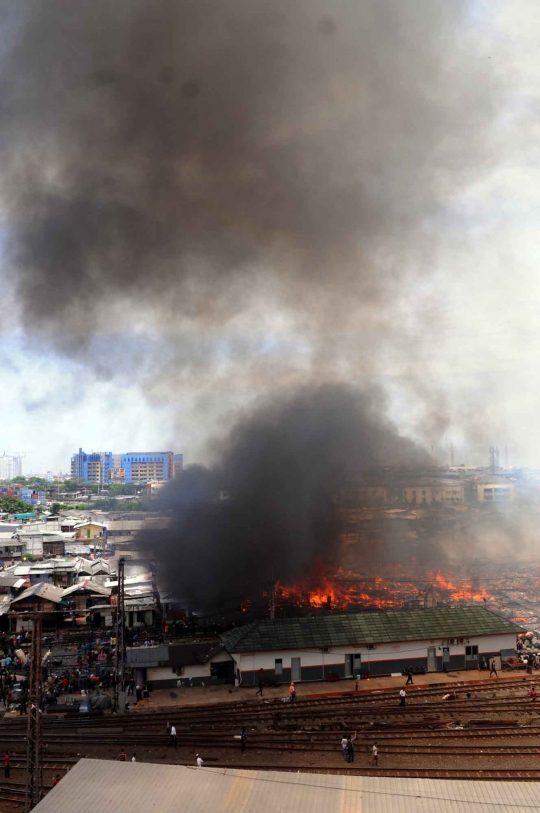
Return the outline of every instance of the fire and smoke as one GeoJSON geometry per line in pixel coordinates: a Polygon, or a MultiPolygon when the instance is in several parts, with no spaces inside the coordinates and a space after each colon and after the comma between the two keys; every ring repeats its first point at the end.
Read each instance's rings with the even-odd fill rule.
{"type": "MultiPolygon", "coordinates": [[[[315,559],[330,560],[337,526],[330,496],[337,483],[375,464],[415,463],[427,458],[384,418],[383,398],[375,391],[359,392],[335,382],[383,372],[389,347],[395,350],[408,371],[414,369],[417,336],[433,316],[414,283],[431,278],[441,244],[437,220],[453,196],[482,175],[493,158],[489,147],[493,124],[507,90],[467,24],[469,5],[465,0],[360,0],[153,0],[32,0],[22,3],[1,2],[5,35],[0,58],[2,128],[0,138],[2,244],[18,314],[28,337],[80,360],[104,377],[134,372],[150,397],[174,402],[192,392],[201,397],[203,421],[217,414],[225,433],[231,403],[221,394],[235,388],[248,402],[256,393],[269,399],[237,423],[214,468],[190,468],[166,497],[177,519],[176,534],[167,547],[167,561],[181,588],[203,604],[219,601],[271,578],[302,579],[315,559]],[[272,400],[276,387],[287,387],[285,400],[272,400]],[[220,488],[232,494],[229,502],[215,500],[220,488]]],[[[428,433],[440,434],[447,425],[439,397],[425,388],[428,433]]]]}
{"type": "Polygon", "coordinates": [[[285,584],[309,577],[316,561],[325,567],[337,567],[339,554],[339,524],[333,497],[346,478],[357,477],[372,465],[428,463],[429,455],[399,433],[384,417],[384,398],[379,391],[362,392],[346,386],[328,385],[319,388],[307,387],[293,395],[263,406],[235,426],[227,443],[222,445],[219,462],[214,468],[192,467],[162,492],[162,506],[174,513],[172,531],[159,541],[160,556],[176,593],[190,600],[190,606],[207,609],[223,607],[246,596],[261,594],[274,578],[285,584]],[[220,493],[227,492],[228,499],[220,500],[220,493]]]}

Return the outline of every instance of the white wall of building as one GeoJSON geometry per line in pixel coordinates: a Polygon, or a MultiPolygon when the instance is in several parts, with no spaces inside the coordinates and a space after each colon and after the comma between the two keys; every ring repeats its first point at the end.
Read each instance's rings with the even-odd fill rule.
{"type": "MultiPolygon", "coordinates": [[[[243,672],[275,669],[275,660],[281,659],[284,670],[291,669],[291,658],[300,658],[302,668],[322,666],[329,670],[334,666],[344,667],[346,654],[361,654],[362,665],[383,662],[388,663],[388,672],[400,671],[404,662],[427,658],[427,650],[431,647],[437,647],[437,657],[442,657],[442,648],[448,646],[448,639],[437,639],[378,644],[370,648],[366,646],[346,646],[330,647],[326,653],[319,648],[295,650],[279,650],[264,652],[232,653],[236,668],[243,672]],[[396,661],[396,669],[392,668],[391,661],[396,661]]],[[[449,646],[450,656],[465,656],[466,646],[478,646],[478,656],[515,648],[516,640],[514,633],[499,635],[481,636],[459,639],[451,639],[456,642],[449,646]]]]}

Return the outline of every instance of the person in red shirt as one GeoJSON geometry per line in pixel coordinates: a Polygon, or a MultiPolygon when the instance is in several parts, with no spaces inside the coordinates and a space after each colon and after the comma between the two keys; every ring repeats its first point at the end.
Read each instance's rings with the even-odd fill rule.
{"type": "Polygon", "coordinates": [[[531,702],[535,702],[537,698],[537,694],[535,686],[533,686],[530,691],[530,696],[531,702]]]}
{"type": "Polygon", "coordinates": [[[4,774],[5,778],[10,778],[10,756],[9,751],[5,751],[4,762],[4,774]]]}
{"type": "Polygon", "coordinates": [[[52,783],[53,787],[57,785],[59,783],[61,778],[60,775],[56,775],[53,779],[52,783]]]}

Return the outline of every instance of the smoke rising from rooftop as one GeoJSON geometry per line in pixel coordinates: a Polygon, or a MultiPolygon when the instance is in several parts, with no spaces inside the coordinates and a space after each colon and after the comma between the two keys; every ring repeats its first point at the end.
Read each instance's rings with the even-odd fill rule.
{"type": "MultiPolygon", "coordinates": [[[[477,178],[490,164],[491,127],[504,91],[467,24],[468,3],[459,1],[339,0],[254,0],[128,0],[31,1],[1,4],[10,39],[1,54],[1,201],[5,253],[26,334],[94,366],[104,376],[112,375],[106,353],[96,353],[96,336],[112,336],[118,348],[127,329],[160,338],[156,361],[142,372],[166,398],[173,396],[179,370],[203,368],[206,388],[223,365],[221,336],[226,329],[263,327],[262,334],[280,333],[272,314],[308,343],[315,360],[307,372],[297,345],[282,364],[301,377],[322,380],[343,363],[361,371],[363,359],[419,327],[425,317],[408,299],[408,286],[435,268],[439,241],[433,220],[453,194],[477,178]],[[202,330],[214,339],[206,348],[196,341],[202,330]],[[172,390],[163,386],[162,371],[173,372],[172,390]]],[[[229,345],[230,361],[241,358],[246,388],[269,384],[276,370],[259,368],[260,341],[229,345]]],[[[114,369],[143,360],[149,343],[132,344],[128,353],[116,352],[114,369]]]]}
{"type": "Polygon", "coordinates": [[[332,497],[348,478],[356,478],[373,465],[428,464],[429,455],[402,436],[384,416],[385,398],[378,390],[362,392],[344,385],[307,386],[293,394],[282,394],[239,421],[226,441],[220,443],[218,463],[212,468],[190,467],[161,493],[161,506],[172,511],[172,528],[158,540],[161,561],[166,562],[166,575],[176,595],[188,599],[192,609],[222,609],[237,605],[241,597],[256,596],[269,587],[272,578],[295,581],[311,574],[315,562],[337,565],[339,523],[332,497]],[[220,491],[226,491],[230,498],[224,502],[219,499],[220,491]]]}

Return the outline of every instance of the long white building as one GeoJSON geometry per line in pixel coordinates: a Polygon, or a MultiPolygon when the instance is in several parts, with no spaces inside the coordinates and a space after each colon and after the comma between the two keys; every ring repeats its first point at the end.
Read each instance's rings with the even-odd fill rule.
{"type": "Polygon", "coordinates": [[[406,667],[422,667],[429,671],[477,669],[481,660],[488,662],[491,657],[514,654],[516,646],[516,635],[523,631],[519,626],[480,606],[458,608],[373,612],[256,621],[222,634],[221,638],[227,651],[233,659],[236,677],[243,683],[256,684],[261,678],[266,682],[313,681],[360,676],[378,676],[399,673],[406,667]]]}

